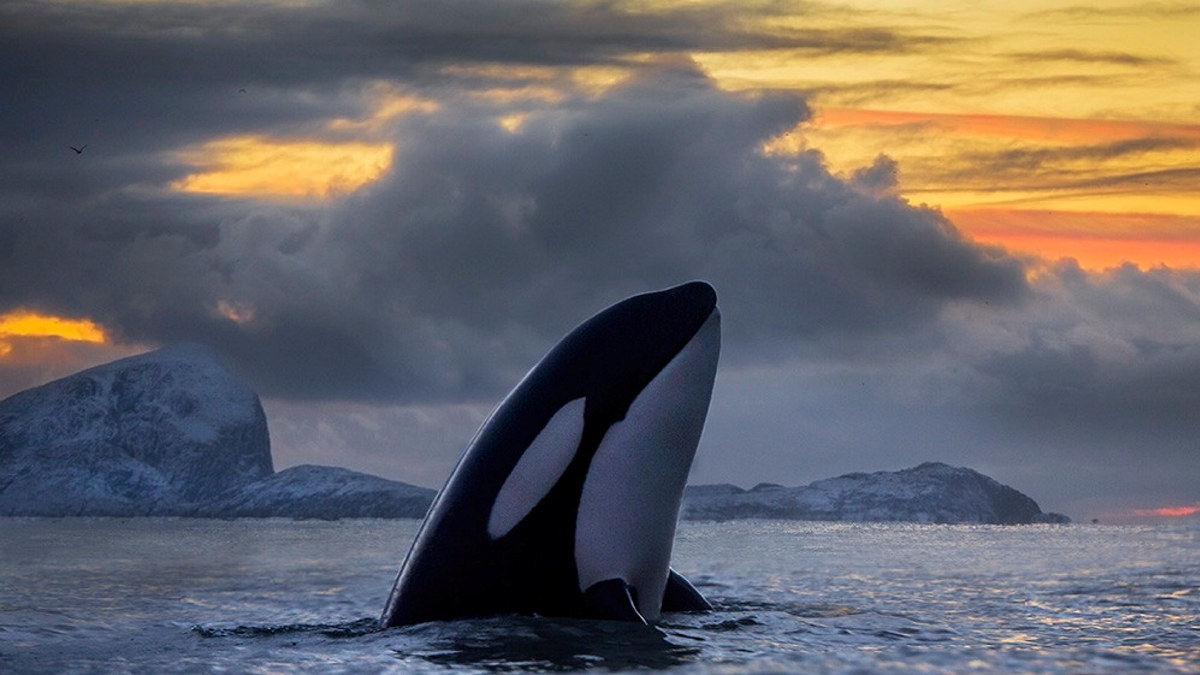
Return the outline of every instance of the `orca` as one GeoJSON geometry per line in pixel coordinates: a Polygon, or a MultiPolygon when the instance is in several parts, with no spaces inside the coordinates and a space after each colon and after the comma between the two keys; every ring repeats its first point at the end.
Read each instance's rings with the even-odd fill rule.
{"type": "Polygon", "coordinates": [[[383,628],[434,621],[507,614],[589,618],[645,622],[657,620],[662,612],[711,610],[711,606],[684,577],[670,569],[670,558],[683,491],[708,410],[720,348],[720,314],[714,289],[703,281],[630,297],[600,312],[566,335],[509,393],[481,426],[431,506],[396,579],[380,621],[383,628]]]}

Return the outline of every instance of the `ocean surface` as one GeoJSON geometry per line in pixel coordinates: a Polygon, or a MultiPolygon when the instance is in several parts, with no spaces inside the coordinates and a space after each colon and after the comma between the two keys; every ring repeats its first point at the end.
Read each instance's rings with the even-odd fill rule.
{"type": "Polygon", "coordinates": [[[1011,527],[749,521],[680,524],[674,563],[717,605],[713,614],[671,614],[655,627],[509,616],[377,631],[376,620],[418,521],[349,520],[341,521],[137,519],[0,519],[0,673],[208,672],[257,673],[666,671],[672,673],[994,673],[1200,673],[1200,523],[1137,527],[1090,525],[1011,527]]]}

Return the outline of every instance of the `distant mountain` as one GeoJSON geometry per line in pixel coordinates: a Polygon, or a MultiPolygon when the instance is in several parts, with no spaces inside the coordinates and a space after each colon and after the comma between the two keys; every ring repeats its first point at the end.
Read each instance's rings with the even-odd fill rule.
{"type": "Polygon", "coordinates": [[[1022,493],[973,470],[932,462],[896,472],[856,473],[815,482],[807,486],[788,488],[772,484],[761,484],[747,491],[731,485],[689,486],[685,492],[681,518],[693,520],[723,520],[753,518],[838,521],[892,521],[942,523],[1026,524],[1040,522],[1070,522],[1064,515],[1043,513],[1035,501],[1022,493]]]}

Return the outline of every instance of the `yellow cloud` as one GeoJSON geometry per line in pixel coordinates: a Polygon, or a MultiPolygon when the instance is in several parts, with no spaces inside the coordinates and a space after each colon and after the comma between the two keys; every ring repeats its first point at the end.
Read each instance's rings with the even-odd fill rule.
{"type": "Polygon", "coordinates": [[[510,133],[515,133],[519,131],[529,117],[528,114],[515,113],[502,116],[497,120],[499,125],[504,129],[510,133]]]}
{"type": "Polygon", "coordinates": [[[367,133],[377,135],[389,124],[400,118],[413,114],[431,114],[440,110],[441,106],[438,102],[409,93],[397,85],[385,82],[377,82],[368,87],[364,93],[370,113],[363,119],[337,118],[328,122],[328,128],[334,131],[367,133]]]}
{"type": "Polygon", "coordinates": [[[183,192],[237,196],[276,198],[310,198],[323,199],[349,193],[377,179],[390,168],[394,146],[389,143],[373,143],[353,142],[335,143],[306,140],[281,140],[262,136],[246,135],[215,140],[181,151],[180,158],[202,170],[173,183],[172,189],[183,192]]]}
{"type": "MultiPolygon", "coordinates": [[[[97,343],[107,342],[107,336],[101,326],[87,319],[71,319],[37,313],[25,310],[17,310],[0,315],[0,338],[21,337],[55,337],[67,340],[97,343]]],[[[11,348],[3,349],[3,343],[0,343],[0,349],[7,353],[11,348]]]]}
{"type": "Polygon", "coordinates": [[[442,71],[448,76],[459,78],[475,78],[493,83],[490,87],[475,90],[475,95],[492,102],[503,104],[522,101],[553,104],[560,102],[573,93],[582,93],[589,96],[598,96],[627,80],[632,72],[632,64],[646,59],[628,55],[630,66],[614,65],[593,65],[568,67],[556,66],[517,66],[510,64],[456,64],[443,67],[442,71]]]}

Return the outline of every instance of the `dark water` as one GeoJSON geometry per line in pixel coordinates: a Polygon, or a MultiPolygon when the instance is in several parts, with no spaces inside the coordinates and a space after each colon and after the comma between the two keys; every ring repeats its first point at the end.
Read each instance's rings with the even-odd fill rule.
{"type": "Polygon", "coordinates": [[[116,672],[542,672],[658,670],[683,673],[865,672],[1200,673],[1200,524],[1147,527],[1059,526],[1010,527],[759,522],[682,523],[676,545],[675,564],[718,606],[714,614],[672,614],[654,628],[602,622],[500,617],[377,631],[375,620],[418,523],[414,521],[339,521],[135,519],[0,519],[0,673],[116,672]]]}

